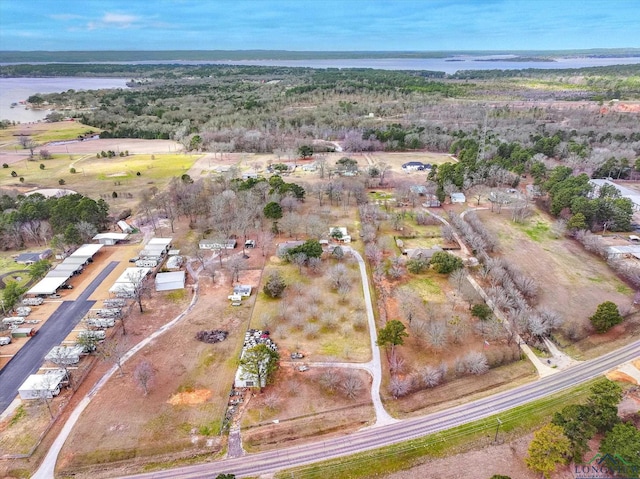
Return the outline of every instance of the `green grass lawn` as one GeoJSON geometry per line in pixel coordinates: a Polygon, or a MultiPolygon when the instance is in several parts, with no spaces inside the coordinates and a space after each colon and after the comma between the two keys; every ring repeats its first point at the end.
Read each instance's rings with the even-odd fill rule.
{"type": "MultiPolygon", "coordinates": [[[[20,125],[2,130],[0,130],[0,142],[18,142],[19,136],[22,134],[30,137],[39,144],[55,141],[59,141],[72,140],[78,138],[78,136],[90,133],[100,133],[102,130],[98,128],[89,126],[75,121],[65,121],[63,122],[34,124],[27,127],[20,125]]],[[[12,150],[15,146],[9,146],[12,150]]],[[[9,147],[7,144],[5,148],[9,147]]]]}
{"type": "Polygon", "coordinates": [[[0,169],[0,186],[26,186],[48,188],[64,187],[95,198],[105,195],[111,196],[114,191],[121,197],[125,197],[129,194],[133,195],[137,200],[141,191],[152,186],[162,189],[168,182],[171,177],[181,177],[200,156],[196,155],[170,154],[142,154],[125,157],[105,158],[99,159],[92,155],[81,157],[76,156],[72,159],[65,155],[57,155],[53,159],[21,162],[5,169],[0,169]],[[17,177],[10,176],[12,171],[17,172],[17,177]],[[69,172],[72,167],[76,169],[76,173],[69,172]],[[59,179],[64,180],[64,186],[60,185],[59,179]],[[45,169],[40,169],[39,164],[44,164],[45,169]],[[21,176],[25,181],[20,181],[21,176]]]}

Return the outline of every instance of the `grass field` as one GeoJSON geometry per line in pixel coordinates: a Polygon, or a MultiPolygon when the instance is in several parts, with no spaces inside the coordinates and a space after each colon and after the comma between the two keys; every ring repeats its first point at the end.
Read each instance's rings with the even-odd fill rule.
{"type": "Polygon", "coordinates": [[[33,124],[23,124],[2,130],[0,130],[0,141],[5,149],[8,148],[13,149],[15,144],[21,135],[28,136],[39,144],[55,141],[62,141],[75,139],[79,136],[91,133],[101,133],[100,129],[82,124],[74,121],[66,121],[62,122],[33,124]]]}
{"type": "Polygon", "coordinates": [[[64,187],[96,199],[104,196],[112,205],[120,207],[130,206],[139,200],[139,193],[143,190],[155,186],[161,191],[172,177],[179,177],[187,171],[200,156],[194,155],[172,154],[142,154],[125,157],[97,158],[93,155],[75,156],[71,159],[67,156],[58,157],[50,160],[22,161],[0,171],[0,187],[16,187],[26,192],[37,187],[52,188],[61,187],[59,180],[64,180],[64,187]],[[17,173],[17,177],[10,176],[12,171],[17,173]],[[39,164],[44,164],[45,169],[40,169],[39,164]],[[71,173],[71,168],[75,168],[76,173],[71,173]],[[117,199],[113,198],[114,191],[117,195],[117,199]],[[24,183],[18,180],[24,177],[24,183]]]}
{"type": "MultiPolygon", "coordinates": [[[[574,240],[562,237],[558,238],[551,234],[552,219],[538,211],[522,225],[511,222],[509,214],[498,214],[482,210],[478,215],[486,226],[500,238],[500,256],[537,281],[539,288],[539,293],[535,307],[548,308],[559,313],[565,320],[564,330],[570,326],[578,328],[584,333],[588,328],[588,318],[595,312],[597,305],[605,301],[612,301],[623,309],[630,307],[633,293],[629,287],[617,277],[604,260],[589,253],[574,240]]],[[[607,335],[599,335],[593,334],[587,339],[575,344],[572,352],[577,359],[585,359],[593,355],[589,350],[601,344],[626,337],[628,341],[632,339],[632,332],[637,330],[637,320],[631,318],[620,327],[631,327],[628,331],[614,329],[607,335]]],[[[562,343],[570,342],[562,337],[562,343]]]]}

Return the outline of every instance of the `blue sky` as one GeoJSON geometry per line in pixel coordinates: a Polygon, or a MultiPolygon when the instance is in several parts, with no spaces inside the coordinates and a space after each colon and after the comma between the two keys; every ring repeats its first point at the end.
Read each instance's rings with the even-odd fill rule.
{"type": "Polygon", "coordinates": [[[274,49],[289,50],[533,50],[640,47],[640,1],[636,0],[85,0],[0,0],[0,50],[176,50],[180,49],[221,50],[274,49]]]}

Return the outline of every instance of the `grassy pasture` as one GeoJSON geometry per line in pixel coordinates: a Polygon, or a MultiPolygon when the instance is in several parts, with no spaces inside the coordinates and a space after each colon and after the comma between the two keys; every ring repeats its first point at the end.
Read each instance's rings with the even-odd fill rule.
{"type": "Polygon", "coordinates": [[[11,165],[6,169],[0,169],[0,187],[16,187],[33,189],[34,187],[55,188],[60,187],[59,180],[64,179],[64,188],[72,189],[95,199],[107,194],[110,202],[122,207],[129,203],[135,203],[138,199],[139,192],[152,186],[156,186],[160,190],[167,184],[171,177],[179,177],[187,171],[199,157],[195,155],[169,154],[141,154],[125,157],[97,158],[93,155],[75,156],[71,159],[65,155],[58,155],[50,160],[24,161],[11,165]],[[111,196],[114,191],[118,194],[118,201],[112,201],[111,196]],[[10,171],[15,171],[18,176],[13,178],[10,171]],[[45,169],[38,168],[40,163],[45,164],[45,169]],[[127,201],[128,194],[132,194],[133,198],[127,201]],[[24,184],[19,181],[20,177],[24,177],[24,184]],[[75,168],[76,173],[71,173],[70,168],[75,168]]]}
{"type": "MultiPolygon", "coordinates": [[[[584,330],[589,324],[588,318],[595,312],[597,305],[605,301],[612,301],[622,308],[630,306],[632,298],[632,290],[614,274],[604,260],[589,253],[575,241],[567,238],[555,238],[550,232],[552,220],[539,211],[523,224],[513,224],[508,213],[496,214],[486,210],[477,213],[487,228],[500,238],[501,256],[525,273],[537,280],[539,291],[536,307],[547,308],[558,312],[565,320],[565,328],[571,324],[584,330]]],[[[592,356],[603,335],[592,335],[587,339],[574,344],[572,352],[577,359],[584,359],[592,356]]],[[[611,334],[627,337],[627,341],[632,339],[631,329],[627,331],[612,331],[611,334]]],[[[638,329],[634,324],[638,321],[632,317],[620,326],[638,329]]],[[[617,339],[613,337],[607,337],[608,343],[617,339]]],[[[561,334],[562,343],[566,338],[561,334]]],[[[566,339],[567,344],[572,342],[566,339]]]]}
{"type": "MultiPolygon", "coordinates": [[[[298,350],[303,351],[310,360],[327,360],[366,361],[370,359],[370,352],[365,310],[361,283],[356,263],[344,262],[352,279],[352,289],[345,298],[340,298],[338,294],[332,290],[322,273],[311,274],[304,269],[301,273],[296,266],[288,264],[277,258],[272,258],[266,268],[258,292],[250,327],[258,329],[269,329],[281,350],[292,352],[298,350]],[[262,290],[270,272],[278,270],[288,286],[282,299],[273,299],[266,296],[262,290]]],[[[333,260],[325,259],[325,269],[334,264],[333,260]]]]}
{"type": "Polygon", "coordinates": [[[89,133],[101,133],[101,129],[85,125],[81,123],[73,121],[63,121],[65,122],[29,124],[23,124],[2,130],[0,130],[0,143],[6,143],[3,147],[12,149],[15,147],[10,143],[17,143],[21,135],[28,136],[39,144],[55,141],[59,141],[72,140],[89,133]]]}

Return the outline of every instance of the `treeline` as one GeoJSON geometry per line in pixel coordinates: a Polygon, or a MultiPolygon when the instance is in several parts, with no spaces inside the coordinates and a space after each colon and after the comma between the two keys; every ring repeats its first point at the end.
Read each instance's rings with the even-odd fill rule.
{"type": "Polygon", "coordinates": [[[80,244],[91,239],[95,234],[106,226],[108,219],[108,204],[102,199],[96,201],[90,198],[77,194],[47,198],[37,193],[29,196],[17,195],[8,191],[0,191],[0,244],[3,250],[21,248],[28,242],[44,244],[55,239],[52,244],[62,247],[80,244]]]}

